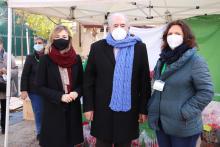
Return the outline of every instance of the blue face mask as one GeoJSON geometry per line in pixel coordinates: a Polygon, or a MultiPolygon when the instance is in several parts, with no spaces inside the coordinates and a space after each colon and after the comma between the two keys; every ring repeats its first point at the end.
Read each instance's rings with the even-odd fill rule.
{"type": "Polygon", "coordinates": [[[44,48],[43,44],[35,44],[34,47],[35,51],[39,52],[40,51],[44,48]]]}

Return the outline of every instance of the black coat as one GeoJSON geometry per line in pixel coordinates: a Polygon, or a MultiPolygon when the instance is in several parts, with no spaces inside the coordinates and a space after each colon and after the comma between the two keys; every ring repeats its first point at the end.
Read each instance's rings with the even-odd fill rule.
{"type": "Polygon", "coordinates": [[[61,102],[61,98],[64,92],[60,75],[58,65],[51,60],[47,54],[40,59],[39,69],[37,73],[37,84],[39,87],[39,91],[43,98],[43,105],[44,103],[43,109],[42,124],[40,140],[40,145],[44,147],[63,147],[72,146],[79,143],[83,142],[82,118],[81,109],[80,98],[82,94],[82,82],[83,72],[81,58],[77,55],[77,63],[72,66],[73,86],[72,91],[76,91],[79,95],[77,99],[68,104],[61,102]]]}
{"type": "Polygon", "coordinates": [[[26,91],[36,93],[37,91],[36,83],[35,78],[36,80],[36,74],[38,66],[39,59],[38,58],[35,53],[34,54],[28,55],[26,58],[22,73],[21,77],[21,81],[20,90],[22,91],[26,91]]]}
{"type": "Polygon", "coordinates": [[[115,64],[115,60],[113,51],[113,47],[107,44],[106,40],[101,40],[91,45],[91,48],[86,69],[84,76],[84,97],[83,102],[84,112],[90,111],[94,111],[94,116],[91,130],[91,134],[101,140],[108,141],[115,143],[121,143],[130,141],[133,139],[138,138],[139,134],[139,127],[138,118],[139,114],[147,114],[146,105],[151,93],[150,79],[147,52],[145,44],[140,42],[136,43],[134,50],[134,55],[131,91],[131,110],[127,112],[114,112],[109,108],[109,104],[111,99],[113,79],[114,68],[115,64]]]}

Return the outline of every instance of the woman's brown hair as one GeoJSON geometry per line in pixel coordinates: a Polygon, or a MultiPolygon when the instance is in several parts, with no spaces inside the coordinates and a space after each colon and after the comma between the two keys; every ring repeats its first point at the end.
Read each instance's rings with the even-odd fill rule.
{"type": "Polygon", "coordinates": [[[190,28],[184,21],[180,20],[175,20],[177,21],[174,21],[168,24],[167,28],[166,29],[163,34],[162,38],[163,42],[162,46],[162,50],[169,47],[168,43],[167,42],[167,36],[168,32],[172,26],[176,25],[180,26],[183,32],[183,43],[187,45],[188,47],[192,48],[197,46],[197,45],[194,34],[192,32],[190,28]]]}

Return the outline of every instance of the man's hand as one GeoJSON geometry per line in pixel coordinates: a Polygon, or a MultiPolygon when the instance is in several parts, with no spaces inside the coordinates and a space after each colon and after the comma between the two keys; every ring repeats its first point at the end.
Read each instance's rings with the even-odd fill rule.
{"type": "Polygon", "coordinates": [[[93,121],[93,113],[95,112],[91,111],[86,112],[84,114],[85,118],[89,121],[93,121]]]}
{"type": "Polygon", "coordinates": [[[138,121],[139,123],[143,123],[147,120],[147,116],[144,114],[139,114],[139,118],[138,121]]]}

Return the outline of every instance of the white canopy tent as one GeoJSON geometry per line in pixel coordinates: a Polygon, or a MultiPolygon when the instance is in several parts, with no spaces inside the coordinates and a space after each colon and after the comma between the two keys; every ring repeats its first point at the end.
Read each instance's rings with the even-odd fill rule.
{"type": "MultiPolygon", "coordinates": [[[[131,24],[138,25],[161,24],[171,20],[182,19],[199,15],[220,14],[220,0],[180,0],[115,0],[7,0],[8,4],[8,59],[11,59],[12,25],[12,9],[19,9],[27,11],[31,13],[40,14],[48,16],[52,16],[79,22],[83,24],[101,25],[106,24],[106,19],[109,13],[119,12],[123,13],[129,17],[131,24]]],[[[8,60],[7,67],[7,74],[8,72],[7,80],[7,88],[6,95],[7,99],[6,120],[6,127],[4,147],[8,147],[8,135],[9,113],[10,84],[11,72],[10,73],[11,65],[11,60],[8,60]]]]}
{"type": "Polygon", "coordinates": [[[29,12],[62,18],[81,22],[83,24],[101,25],[106,22],[106,16],[110,13],[117,12],[121,12],[126,14],[129,18],[132,24],[158,24],[163,23],[170,19],[182,19],[194,16],[209,14],[215,14],[220,13],[220,0],[119,0],[57,0],[8,0],[9,7],[19,9],[25,10],[29,12]]]}

